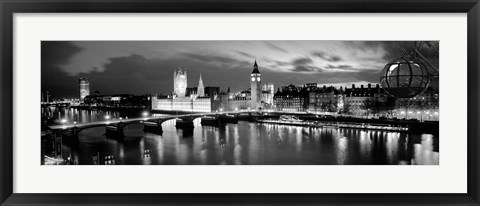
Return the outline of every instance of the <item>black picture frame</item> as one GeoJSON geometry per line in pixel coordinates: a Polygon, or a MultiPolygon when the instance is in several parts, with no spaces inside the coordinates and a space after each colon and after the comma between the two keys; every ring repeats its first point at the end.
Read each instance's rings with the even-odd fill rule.
{"type": "Polygon", "coordinates": [[[335,1],[327,0],[233,0],[228,1],[214,0],[89,0],[82,1],[73,0],[0,0],[1,16],[1,48],[0,59],[2,67],[0,74],[1,83],[0,104],[0,174],[0,205],[214,205],[224,205],[228,204],[241,205],[391,205],[480,205],[479,194],[479,129],[478,125],[479,75],[479,20],[480,6],[478,0],[411,0],[407,1],[397,0],[339,0],[335,1]],[[13,193],[13,133],[13,70],[13,14],[18,13],[71,13],[111,13],[115,12],[140,13],[152,12],[183,13],[189,12],[200,13],[212,12],[217,13],[254,13],[258,12],[273,13],[339,12],[354,13],[370,12],[375,13],[415,13],[419,12],[434,13],[467,13],[468,23],[468,168],[468,192],[464,194],[308,194],[25,194],[13,193]]]}

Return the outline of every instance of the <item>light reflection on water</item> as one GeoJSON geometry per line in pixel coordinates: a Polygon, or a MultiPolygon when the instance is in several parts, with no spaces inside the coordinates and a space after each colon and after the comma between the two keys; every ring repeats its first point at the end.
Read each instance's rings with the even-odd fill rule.
{"type": "MultiPolygon", "coordinates": [[[[373,165],[417,164],[439,165],[439,154],[438,137],[430,135],[410,135],[405,133],[350,129],[326,128],[312,128],[278,125],[260,124],[241,121],[236,124],[228,124],[216,127],[200,125],[200,119],[196,119],[194,123],[195,127],[193,130],[175,128],[175,120],[169,120],[162,124],[163,134],[145,133],[141,131],[134,132],[122,142],[106,138],[101,128],[85,131],[79,138],[81,143],[78,148],[71,149],[65,145],[63,152],[65,157],[72,155],[75,161],[81,164],[92,164],[92,156],[98,155],[102,156],[113,155],[116,164],[135,165],[176,165],[199,164],[216,165],[220,164],[235,165],[328,165],[346,164],[373,165]]],[[[88,119],[101,115],[87,112],[88,119]]],[[[75,117],[75,112],[67,113],[67,117],[75,117]]],[[[120,116],[119,112],[110,114],[114,116],[120,116]]]]}

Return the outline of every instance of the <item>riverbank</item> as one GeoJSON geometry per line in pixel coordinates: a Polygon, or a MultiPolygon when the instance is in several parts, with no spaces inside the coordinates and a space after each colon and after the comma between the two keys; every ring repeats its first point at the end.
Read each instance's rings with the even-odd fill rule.
{"type": "Polygon", "coordinates": [[[83,106],[77,105],[79,106],[70,106],[70,108],[86,110],[94,110],[113,111],[150,111],[150,108],[146,107],[116,107],[98,106],[94,106],[96,107],[90,106],[83,106]]]}
{"type": "Polygon", "coordinates": [[[307,127],[324,128],[350,128],[357,129],[378,130],[387,131],[404,132],[408,132],[409,128],[407,127],[393,126],[385,125],[381,125],[359,124],[351,124],[331,123],[326,123],[306,121],[295,121],[275,120],[258,120],[257,122],[264,124],[273,124],[293,126],[307,127]]]}

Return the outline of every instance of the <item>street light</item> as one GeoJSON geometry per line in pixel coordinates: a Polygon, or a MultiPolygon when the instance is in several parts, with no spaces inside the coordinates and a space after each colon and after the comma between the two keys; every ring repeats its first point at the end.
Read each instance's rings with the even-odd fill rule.
{"type": "Polygon", "coordinates": [[[106,115],[105,118],[107,120],[109,120],[111,118],[110,115],[106,115]]]}
{"type": "Polygon", "coordinates": [[[61,119],[61,123],[64,124],[68,121],[65,119],[61,119]]]}
{"type": "Polygon", "coordinates": [[[150,114],[146,111],[144,111],[142,114],[142,116],[146,117],[150,114]]]}

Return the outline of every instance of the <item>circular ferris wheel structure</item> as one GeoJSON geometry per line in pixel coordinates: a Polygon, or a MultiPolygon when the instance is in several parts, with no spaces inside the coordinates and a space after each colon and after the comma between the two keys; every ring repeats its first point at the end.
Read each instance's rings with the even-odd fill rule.
{"type": "Polygon", "coordinates": [[[424,92],[428,87],[433,78],[438,77],[438,66],[431,62],[422,52],[426,48],[427,48],[436,55],[437,61],[439,56],[438,46],[439,46],[438,42],[420,41],[415,41],[412,49],[410,53],[404,48],[397,48],[397,53],[400,57],[386,64],[381,73],[380,79],[380,83],[387,93],[399,98],[412,98],[424,92]]]}

